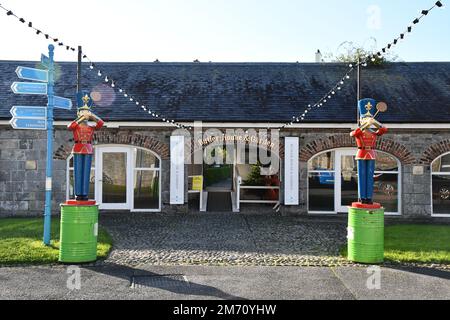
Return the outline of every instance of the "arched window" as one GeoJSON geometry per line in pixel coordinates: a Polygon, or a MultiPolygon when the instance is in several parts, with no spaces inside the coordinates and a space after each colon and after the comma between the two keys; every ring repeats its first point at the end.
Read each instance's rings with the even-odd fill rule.
{"type": "MultiPolygon", "coordinates": [[[[357,164],[355,159],[356,149],[351,149],[347,148],[327,151],[319,154],[308,161],[308,212],[313,213],[330,213],[347,212],[347,206],[358,200],[358,191],[357,164]]],[[[377,150],[377,156],[374,187],[374,201],[381,203],[384,207],[387,214],[400,214],[400,163],[396,158],[389,154],[377,150]]]]}
{"type": "MultiPolygon", "coordinates": [[[[161,207],[161,160],[158,155],[149,150],[132,146],[108,145],[101,145],[95,147],[95,153],[93,156],[90,181],[89,199],[95,199],[102,209],[110,209],[114,210],[124,209],[134,211],[160,211],[161,207]]],[[[67,199],[74,199],[73,159],[71,155],[67,162],[67,199]]]]}
{"type": "Polygon", "coordinates": [[[432,192],[432,211],[433,215],[440,216],[447,215],[445,216],[450,216],[450,152],[441,156],[434,161],[431,166],[432,192]]]}

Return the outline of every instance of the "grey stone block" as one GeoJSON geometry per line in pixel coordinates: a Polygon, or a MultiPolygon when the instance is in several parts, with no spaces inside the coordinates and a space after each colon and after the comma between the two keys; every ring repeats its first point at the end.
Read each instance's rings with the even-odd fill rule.
{"type": "Polygon", "coordinates": [[[413,197],[414,201],[413,199],[415,205],[428,205],[432,202],[431,201],[430,195],[426,194],[414,194],[413,197]]]}
{"type": "Polygon", "coordinates": [[[19,141],[19,148],[22,149],[33,149],[33,140],[31,139],[23,139],[19,141]]]}
{"type": "Polygon", "coordinates": [[[11,192],[21,193],[24,192],[25,188],[25,182],[23,181],[13,181],[11,185],[11,192]]]}
{"type": "Polygon", "coordinates": [[[413,193],[424,194],[428,193],[429,195],[430,189],[430,185],[428,184],[414,184],[413,187],[413,193]]]}
{"type": "Polygon", "coordinates": [[[17,170],[18,168],[18,164],[20,161],[1,160],[0,160],[0,170],[9,170],[7,171],[17,170]]]}
{"type": "Polygon", "coordinates": [[[11,181],[24,181],[25,179],[25,172],[23,171],[12,171],[11,174],[11,181]]]}
{"type": "Polygon", "coordinates": [[[35,199],[35,192],[25,192],[23,193],[14,193],[13,200],[16,201],[34,201],[35,199]]]}
{"type": "Polygon", "coordinates": [[[40,181],[44,182],[45,180],[45,170],[35,170],[33,171],[26,171],[25,174],[25,179],[28,181],[40,181]]]}
{"type": "Polygon", "coordinates": [[[28,201],[0,201],[0,209],[1,207],[3,211],[10,211],[13,213],[19,211],[27,211],[29,207],[28,205],[28,201]]]}
{"type": "MultiPolygon", "coordinates": [[[[5,170],[0,170],[0,181],[11,181],[11,171],[5,170]]],[[[1,169],[3,169],[2,167],[1,169]]]]}
{"type": "Polygon", "coordinates": [[[5,150],[1,150],[0,153],[0,159],[3,160],[15,161],[18,160],[26,160],[25,151],[23,150],[11,149],[7,149],[5,150]]]}
{"type": "Polygon", "coordinates": [[[0,148],[1,150],[12,149],[18,149],[19,144],[19,140],[17,139],[3,139],[5,140],[0,140],[0,148]]]}

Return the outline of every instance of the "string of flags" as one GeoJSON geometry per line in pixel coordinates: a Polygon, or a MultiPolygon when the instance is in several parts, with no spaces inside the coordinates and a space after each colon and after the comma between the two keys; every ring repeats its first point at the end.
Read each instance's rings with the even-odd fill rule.
{"type": "MultiPolygon", "coordinates": [[[[321,108],[338,94],[342,89],[346,81],[350,79],[350,75],[358,66],[367,67],[369,60],[373,62],[378,58],[382,57],[397,44],[403,40],[407,34],[412,32],[413,27],[417,24],[434,9],[443,7],[443,1],[436,1],[434,5],[428,9],[421,10],[421,15],[413,20],[412,23],[391,42],[389,43],[378,52],[363,56],[362,59],[354,64],[349,64],[347,71],[343,75],[330,90],[317,101],[307,105],[302,113],[291,117],[291,121],[278,128],[282,129],[304,120],[313,108],[321,108]]],[[[190,126],[186,126],[155,111],[150,109],[147,105],[143,104],[139,101],[125,89],[119,86],[119,82],[103,72],[85,53],[82,53],[82,58],[87,60],[89,64],[89,70],[97,73],[97,76],[101,78],[113,88],[123,95],[129,102],[134,104],[153,117],[163,122],[170,124],[179,128],[192,129],[190,126]]],[[[46,40],[51,40],[59,46],[64,48],[68,51],[76,51],[75,47],[66,44],[58,38],[54,37],[47,33],[35,27],[32,22],[18,16],[13,12],[0,4],[0,8],[6,12],[6,15],[16,18],[20,23],[25,24],[39,36],[43,36],[46,40]]]]}

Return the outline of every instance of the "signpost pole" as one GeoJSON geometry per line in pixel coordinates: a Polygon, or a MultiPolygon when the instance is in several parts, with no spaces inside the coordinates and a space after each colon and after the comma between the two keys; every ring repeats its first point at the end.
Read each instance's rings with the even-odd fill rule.
{"type": "Polygon", "coordinates": [[[49,44],[49,56],[50,60],[49,64],[48,85],[48,93],[47,116],[47,160],[46,164],[45,201],[44,224],[44,230],[43,241],[45,245],[49,246],[51,238],[51,223],[52,191],[52,169],[53,147],[53,120],[54,98],[54,46],[49,44]]]}

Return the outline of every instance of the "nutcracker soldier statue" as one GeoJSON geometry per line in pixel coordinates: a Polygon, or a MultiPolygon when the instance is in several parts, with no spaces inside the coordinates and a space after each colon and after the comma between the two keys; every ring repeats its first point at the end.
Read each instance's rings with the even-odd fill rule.
{"type": "Polygon", "coordinates": [[[374,149],[376,144],[377,137],[381,136],[387,132],[387,128],[382,126],[375,118],[379,112],[385,112],[387,108],[385,103],[382,102],[378,103],[373,99],[363,99],[359,101],[358,107],[360,114],[360,126],[349,134],[355,138],[358,149],[356,156],[358,172],[358,188],[359,202],[354,204],[355,206],[369,208],[381,207],[382,206],[373,202],[373,191],[376,153],[374,149]]]}
{"type": "Polygon", "coordinates": [[[374,178],[376,155],[375,148],[377,137],[381,136],[387,132],[387,128],[382,126],[380,122],[375,119],[379,112],[385,112],[388,106],[383,102],[378,103],[373,99],[363,99],[358,101],[358,108],[360,116],[358,128],[349,134],[355,138],[358,149],[356,156],[358,173],[358,202],[354,202],[349,208],[347,236],[348,242],[348,259],[353,262],[374,264],[383,262],[384,258],[384,208],[378,203],[373,203],[374,178]]]}
{"type": "Polygon", "coordinates": [[[100,118],[90,111],[88,104],[90,101],[89,95],[85,94],[82,98],[83,106],[78,109],[78,118],[68,125],[68,129],[72,131],[74,136],[75,144],[72,150],[74,167],[74,178],[75,200],[80,201],[88,201],[89,187],[89,183],[91,168],[93,149],[92,142],[94,131],[100,129],[104,123],[100,118]],[[95,126],[90,126],[89,121],[95,122],[95,126]]]}
{"type": "Polygon", "coordinates": [[[72,150],[74,169],[74,179],[75,199],[68,200],[61,205],[61,220],[59,261],[65,263],[83,263],[95,261],[97,257],[98,213],[98,206],[95,200],[88,200],[91,167],[93,148],[92,143],[94,131],[100,129],[104,123],[100,118],[90,111],[90,107],[92,103],[88,94],[82,93],[78,93],[78,107],[77,118],[68,125],[68,129],[72,131],[74,136],[75,144],[72,150]]]}

